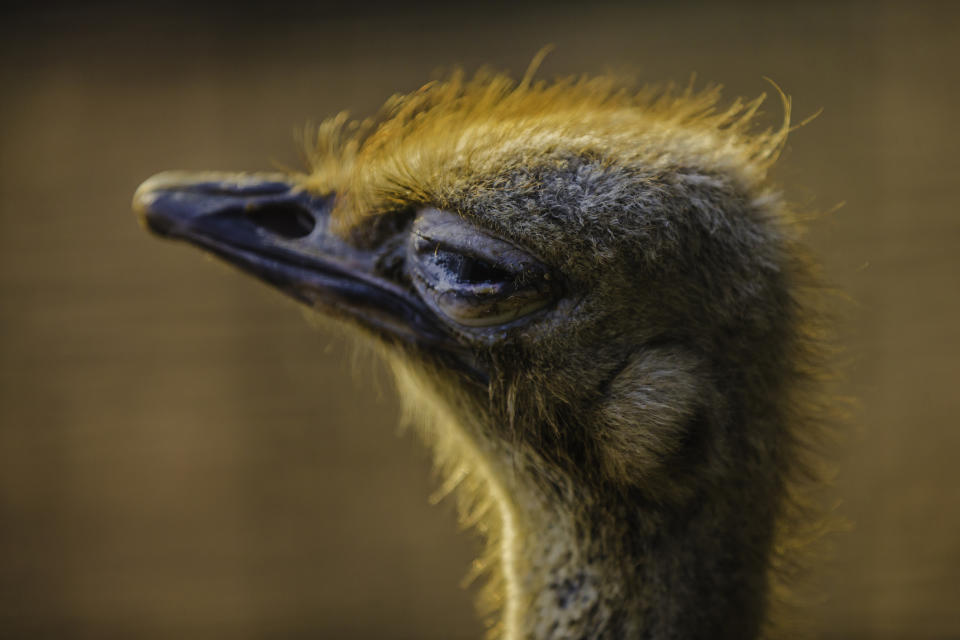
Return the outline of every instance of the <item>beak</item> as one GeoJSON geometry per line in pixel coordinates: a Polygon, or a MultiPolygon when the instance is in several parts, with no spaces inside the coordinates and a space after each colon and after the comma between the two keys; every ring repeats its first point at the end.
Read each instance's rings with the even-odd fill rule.
{"type": "Polygon", "coordinates": [[[248,174],[165,172],[148,179],[136,191],[132,207],[148,229],[159,236],[188,241],[268,283],[314,309],[361,324],[389,342],[403,342],[433,353],[442,352],[457,356],[462,366],[472,359],[411,290],[377,272],[377,266],[395,242],[371,250],[359,249],[331,234],[328,228],[333,197],[310,195],[283,174],[248,174]]]}

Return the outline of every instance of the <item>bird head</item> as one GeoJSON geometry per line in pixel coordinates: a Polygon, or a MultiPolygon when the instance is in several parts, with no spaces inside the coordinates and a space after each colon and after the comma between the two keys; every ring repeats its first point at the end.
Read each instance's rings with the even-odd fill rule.
{"type": "Polygon", "coordinates": [[[766,172],[784,143],[788,125],[755,133],[752,120],[763,98],[720,107],[719,90],[622,89],[616,80],[602,77],[544,83],[514,82],[501,75],[481,74],[469,80],[458,75],[389,101],[378,117],[356,123],[341,115],[320,125],[312,138],[309,170],[299,174],[162,173],[142,184],[134,205],[148,228],[159,235],[191,242],[275,287],[322,314],[338,318],[381,346],[403,382],[444,406],[444,414],[462,426],[473,445],[511,462],[547,490],[557,485],[632,492],[660,501],[680,499],[773,451],[772,434],[726,428],[746,410],[773,411],[795,325],[791,290],[792,228],[775,193],[766,184],[766,172]]]}

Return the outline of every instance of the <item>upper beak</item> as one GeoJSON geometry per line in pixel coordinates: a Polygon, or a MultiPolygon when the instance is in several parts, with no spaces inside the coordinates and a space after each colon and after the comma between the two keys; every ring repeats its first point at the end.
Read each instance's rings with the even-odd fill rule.
{"type": "Polygon", "coordinates": [[[377,265],[385,248],[360,249],[331,234],[329,224],[333,196],[312,196],[282,174],[246,174],[165,172],[148,179],[136,191],[132,207],[148,229],[160,236],[184,240],[208,251],[267,282],[296,299],[327,314],[344,317],[371,329],[387,340],[404,342],[432,350],[459,353],[463,349],[444,329],[419,298],[408,289],[377,272],[377,265]]]}

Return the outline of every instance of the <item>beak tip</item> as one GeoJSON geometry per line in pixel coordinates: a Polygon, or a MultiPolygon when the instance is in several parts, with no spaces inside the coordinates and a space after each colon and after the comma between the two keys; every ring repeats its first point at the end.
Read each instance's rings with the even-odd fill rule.
{"type": "Polygon", "coordinates": [[[132,208],[141,227],[160,236],[168,236],[170,229],[169,221],[166,217],[158,215],[157,211],[154,205],[159,197],[160,181],[156,180],[164,174],[159,174],[148,179],[137,188],[132,201],[132,208]]]}
{"type": "Polygon", "coordinates": [[[149,180],[141,185],[136,191],[133,197],[132,204],[132,208],[135,214],[142,219],[149,211],[151,206],[156,199],[156,192],[149,188],[149,180]]]}
{"type": "Polygon", "coordinates": [[[177,226],[179,218],[176,211],[170,211],[171,195],[175,201],[177,193],[188,189],[196,184],[220,177],[221,174],[210,172],[194,172],[174,170],[168,170],[153,175],[140,184],[133,195],[132,208],[142,228],[162,237],[170,237],[177,226]]]}

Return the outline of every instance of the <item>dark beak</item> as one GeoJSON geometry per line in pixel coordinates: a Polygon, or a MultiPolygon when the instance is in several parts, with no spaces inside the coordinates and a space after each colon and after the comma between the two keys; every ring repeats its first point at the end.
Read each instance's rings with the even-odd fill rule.
{"type": "Polygon", "coordinates": [[[164,172],[142,183],[134,197],[133,207],[147,228],[162,237],[184,240],[214,254],[307,305],[329,315],[346,318],[371,330],[390,342],[403,342],[433,353],[455,355],[462,365],[469,359],[462,346],[448,334],[419,298],[403,285],[377,272],[386,248],[360,249],[333,235],[328,228],[333,197],[310,195],[282,174],[243,174],[164,172]]]}

